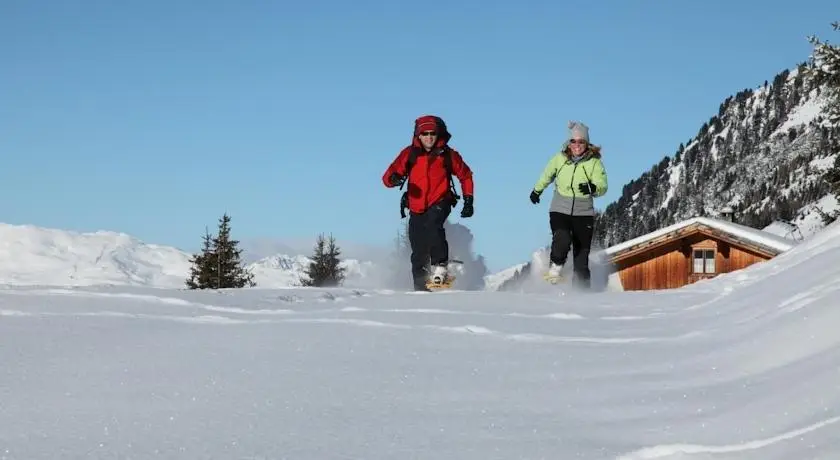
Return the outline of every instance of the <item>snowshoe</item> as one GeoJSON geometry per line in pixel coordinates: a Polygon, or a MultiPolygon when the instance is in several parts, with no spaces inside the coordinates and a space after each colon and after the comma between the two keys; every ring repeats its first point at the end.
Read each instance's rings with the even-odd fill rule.
{"type": "Polygon", "coordinates": [[[442,279],[438,278],[432,279],[427,280],[426,287],[432,291],[447,289],[451,289],[455,280],[455,276],[450,275],[442,279]]]}
{"type": "Polygon", "coordinates": [[[434,291],[446,289],[451,289],[456,279],[456,275],[452,273],[459,270],[453,270],[453,266],[463,266],[464,264],[463,260],[454,259],[450,259],[445,269],[441,270],[439,266],[437,269],[431,268],[432,269],[427,268],[430,272],[425,282],[425,286],[427,290],[434,291]]]}
{"type": "Polygon", "coordinates": [[[562,275],[558,275],[554,276],[549,273],[550,272],[545,272],[543,275],[544,280],[545,280],[551,284],[558,284],[564,281],[564,276],[562,275]]]}

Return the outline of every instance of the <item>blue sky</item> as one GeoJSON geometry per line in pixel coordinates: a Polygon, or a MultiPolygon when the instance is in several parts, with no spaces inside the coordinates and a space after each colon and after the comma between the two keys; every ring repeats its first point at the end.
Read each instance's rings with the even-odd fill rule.
{"type": "Polygon", "coordinates": [[[402,1],[306,2],[207,1],[79,2],[6,0],[0,4],[0,148],[0,222],[82,230],[120,230],[147,241],[196,250],[206,225],[212,229],[223,212],[232,214],[234,238],[302,239],[329,232],[348,244],[387,245],[404,222],[399,217],[399,191],[382,187],[381,174],[409,139],[414,118],[427,112],[444,117],[453,133],[452,143],[476,173],[475,217],[461,221],[457,209],[449,220],[468,225],[475,235],[475,249],[496,270],[527,260],[533,251],[548,242],[548,199],[533,207],[527,197],[542,168],[564,140],[568,119],[579,119],[590,125],[592,141],[602,145],[611,189],[596,205],[601,209],[620,195],[622,187],[692,137],[725,98],[744,88],[759,86],[782,70],[807,60],[811,47],[805,36],[812,34],[837,41],[829,23],[840,18],[835,1],[819,0],[799,9],[774,1],[640,2],[570,2],[402,1]]]}

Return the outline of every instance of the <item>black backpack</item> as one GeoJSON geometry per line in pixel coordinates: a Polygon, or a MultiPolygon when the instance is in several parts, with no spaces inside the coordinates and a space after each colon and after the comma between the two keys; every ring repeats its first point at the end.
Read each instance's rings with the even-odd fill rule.
{"type": "MultiPolygon", "coordinates": [[[[445,145],[440,154],[443,158],[445,170],[447,174],[449,187],[452,197],[451,206],[455,207],[460,197],[457,193],[452,176],[452,167],[451,149],[445,145]]],[[[400,185],[400,191],[407,182],[410,175],[410,171],[416,162],[416,159],[420,152],[420,148],[413,146],[406,161],[405,176],[406,180],[400,185]]],[[[405,210],[408,206],[408,191],[406,190],[402,195],[400,205],[401,218],[406,218],[405,210]]]]}

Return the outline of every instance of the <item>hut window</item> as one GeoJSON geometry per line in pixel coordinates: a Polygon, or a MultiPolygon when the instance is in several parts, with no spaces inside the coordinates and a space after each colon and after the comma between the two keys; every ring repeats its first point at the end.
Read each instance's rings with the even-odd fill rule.
{"type": "Polygon", "coordinates": [[[694,273],[702,274],[716,273],[715,268],[715,249],[695,249],[693,252],[694,256],[693,265],[693,269],[694,273]]]}

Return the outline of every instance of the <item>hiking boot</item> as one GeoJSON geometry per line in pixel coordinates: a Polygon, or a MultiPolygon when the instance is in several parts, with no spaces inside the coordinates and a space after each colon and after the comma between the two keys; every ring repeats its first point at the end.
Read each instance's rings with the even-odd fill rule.
{"type": "Polygon", "coordinates": [[[431,276],[430,278],[433,283],[438,284],[442,284],[447,278],[448,273],[446,265],[438,265],[433,267],[431,276]]]}

